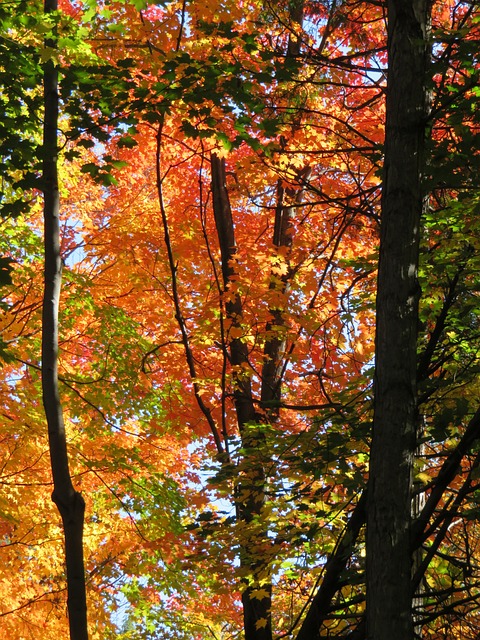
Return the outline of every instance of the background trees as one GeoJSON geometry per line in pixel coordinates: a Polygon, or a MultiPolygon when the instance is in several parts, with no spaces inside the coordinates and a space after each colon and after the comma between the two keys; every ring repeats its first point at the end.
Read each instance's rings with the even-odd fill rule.
{"type": "Polygon", "coordinates": [[[476,471],[478,341],[477,136],[478,19],[474,3],[432,3],[431,45],[427,15],[376,3],[195,3],[150,5],[138,3],[64,3],[50,18],[19,3],[2,13],[2,100],[9,117],[3,148],[5,213],[2,252],[15,263],[11,285],[4,287],[2,451],[3,623],[12,637],[65,634],[63,555],[59,522],[48,502],[51,490],[39,389],[42,263],[37,175],[46,147],[39,148],[40,63],[56,64],[60,75],[60,115],[63,287],[60,310],[59,378],[74,485],[86,499],[85,554],[91,637],[162,638],[299,637],[361,637],[377,635],[374,603],[365,619],[365,560],[367,556],[369,600],[380,603],[388,577],[380,581],[374,553],[386,568],[382,520],[372,516],[365,546],[365,514],[391,507],[391,493],[404,496],[392,535],[402,532],[401,598],[392,599],[406,623],[402,634],[477,637],[476,471]],[[383,427],[381,403],[410,352],[408,386],[394,385],[410,398],[408,419],[393,405],[399,431],[410,430],[405,447],[393,446],[392,402],[383,427]],[[379,317],[388,311],[390,298],[401,294],[395,279],[382,277],[400,248],[406,287],[399,309],[377,325],[377,375],[373,388],[375,295],[379,317]],[[407,213],[394,180],[413,199],[411,224],[388,229],[407,213]],[[431,47],[431,60],[423,73],[401,56],[424,58],[431,47]],[[366,494],[373,418],[375,433],[369,498],[366,494]],[[22,73],[14,80],[8,55],[16,54],[22,73]],[[390,462],[381,478],[379,469],[395,452],[409,464],[390,462]],[[408,115],[412,115],[412,144],[404,142],[408,115]],[[415,34],[395,45],[403,24],[415,34]],[[56,33],[58,53],[43,42],[56,33]],[[22,588],[12,591],[12,575],[21,576],[22,588]],[[377,293],[376,275],[379,240],[381,260],[377,293]],[[380,182],[384,164],[390,180],[380,182]]]}

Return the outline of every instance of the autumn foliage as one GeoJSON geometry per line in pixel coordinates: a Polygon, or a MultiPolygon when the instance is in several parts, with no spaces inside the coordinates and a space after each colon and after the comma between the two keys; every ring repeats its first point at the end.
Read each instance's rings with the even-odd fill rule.
{"type": "MultiPolygon", "coordinates": [[[[40,4],[20,2],[0,7],[0,102],[6,114],[2,129],[1,341],[0,480],[0,631],[11,639],[68,637],[62,522],[51,499],[52,483],[40,377],[43,279],[42,216],[42,72],[50,62],[59,70],[59,155],[62,280],[59,325],[59,382],[73,486],[86,500],[84,550],[90,638],[99,639],[306,638],[309,611],[315,612],[318,637],[365,637],[365,510],[374,398],[375,325],[388,67],[386,2],[266,2],[229,0],[202,2],[63,2],[48,16],[40,4]]],[[[420,638],[478,638],[480,585],[478,512],[479,230],[478,8],[474,2],[432,2],[424,170],[420,176],[423,208],[419,238],[416,434],[411,493],[412,618],[420,638]]]]}

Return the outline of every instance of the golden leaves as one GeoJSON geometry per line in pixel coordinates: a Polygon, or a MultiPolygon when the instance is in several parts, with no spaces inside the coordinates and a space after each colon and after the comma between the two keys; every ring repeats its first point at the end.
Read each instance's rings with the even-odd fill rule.
{"type": "Polygon", "coordinates": [[[255,622],[255,626],[256,630],[257,630],[268,627],[267,626],[268,622],[266,618],[260,618],[255,622]]]}

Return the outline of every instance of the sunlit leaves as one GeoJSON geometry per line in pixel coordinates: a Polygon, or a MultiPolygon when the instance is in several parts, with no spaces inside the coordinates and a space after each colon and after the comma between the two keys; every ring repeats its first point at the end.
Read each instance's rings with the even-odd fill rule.
{"type": "MultiPolygon", "coordinates": [[[[377,258],[386,56],[383,10],[375,3],[305,3],[305,29],[290,22],[288,2],[269,6],[254,2],[149,3],[141,1],[65,3],[55,21],[43,24],[29,3],[20,3],[15,14],[4,8],[0,14],[5,37],[0,43],[2,193],[2,212],[17,219],[2,226],[0,277],[2,288],[2,460],[4,496],[0,499],[0,531],[5,542],[2,598],[11,610],[40,597],[5,624],[13,639],[45,623],[48,637],[64,635],[64,599],[59,530],[49,506],[50,482],[39,402],[39,338],[42,259],[38,211],[40,63],[53,53],[40,48],[55,23],[60,31],[61,165],[63,287],[61,304],[60,375],[76,484],[88,499],[87,547],[93,638],[197,638],[235,636],[241,628],[240,591],[249,585],[253,602],[267,602],[272,580],[274,633],[289,635],[337,546],[367,479],[373,387],[375,274],[377,258]],[[225,181],[235,230],[234,278],[223,287],[220,248],[212,210],[211,152],[226,159],[225,181]],[[233,396],[240,380],[250,382],[257,420],[239,427],[233,396]],[[264,368],[277,342],[281,394],[265,399],[264,368]],[[247,523],[237,509],[257,499],[263,491],[263,504],[247,523]],[[248,356],[242,363],[232,363],[231,344],[245,345],[248,356]],[[215,451],[206,414],[218,430],[225,451],[215,451]],[[26,578],[21,601],[11,589],[11,576],[26,578]],[[225,307],[239,298],[242,317],[230,318],[225,307]],[[288,55],[291,35],[299,38],[298,55],[288,55]],[[195,376],[185,360],[185,341],[191,350],[195,376]],[[168,264],[165,240],[168,231],[174,269],[168,264]],[[128,610],[111,618],[110,611],[125,603],[128,610]],[[179,292],[180,310],[173,308],[174,284],[179,292]],[[238,563],[247,548],[250,563],[238,563]]],[[[453,13],[436,2],[432,124],[422,237],[419,378],[428,456],[417,469],[422,488],[434,482],[441,460],[454,448],[478,397],[478,160],[477,57],[473,31],[460,24],[464,7],[453,13]]],[[[479,497],[474,492],[455,514],[464,514],[468,535],[454,523],[426,579],[432,592],[461,584],[469,544],[475,544],[479,497]]],[[[330,606],[322,634],[337,637],[364,612],[364,542],[361,533],[330,606]]],[[[458,492],[474,458],[465,461],[451,494],[458,492]]],[[[263,615],[255,623],[259,632],[269,624],[263,615]]]]}

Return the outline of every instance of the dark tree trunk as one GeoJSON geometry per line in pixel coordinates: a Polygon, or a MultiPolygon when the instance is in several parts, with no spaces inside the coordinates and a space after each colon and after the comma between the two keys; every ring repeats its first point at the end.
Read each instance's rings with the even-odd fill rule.
{"type": "MultiPolygon", "coordinates": [[[[235,408],[242,446],[245,451],[244,467],[237,481],[235,494],[237,518],[247,525],[243,539],[240,543],[240,564],[248,575],[242,595],[245,640],[272,640],[271,613],[271,584],[269,578],[269,558],[261,556],[257,551],[267,540],[265,528],[261,523],[262,511],[265,499],[265,476],[263,454],[265,436],[263,431],[254,427],[262,420],[255,410],[248,368],[248,347],[239,337],[235,337],[229,343],[230,359],[232,367],[233,391],[235,408]]],[[[233,262],[236,252],[236,245],[233,220],[226,184],[225,161],[213,153],[211,157],[212,191],[214,215],[219,242],[222,266],[223,287],[226,292],[236,276],[233,262]]],[[[233,328],[240,328],[243,314],[241,297],[237,293],[225,301],[225,313],[233,328]]]]}
{"type": "MultiPolygon", "coordinates": [[[[43,149],[44,233],[45,264],[42,327],[42,381],[43,401],[48,427],[49,448],[54,488],[52,499],[58,507],[64,527],[70,640],[88,640],[86,606],[86,597],[83,552],[83,528],[85,504],[83,498],[73,487],[69,470],[65,430],[58,388],[58,312],[61,284],[61,264],[59,234],[59,197],[57,160],[58,90],[58,74],[54,61],[50,60],[44,64],[44,126],[43,149]]],[[[58,10],[56,0],[45,0],[44,11],[48,13],[58,10]]],[[[54,40],[46,40],[46,47],[55,47],[54,40]]]]}
{"type": "Polygon", "coordinates": [[[355,508],[352,513],[342,536],[339,540],[334,551],[326,563],[323,580],[312,600],[300,629],[295,640],[321,640],[320,629],[326,618],[332,609],[332,602],[341,585],[341,577],[350,559],[361,529],[365,522],[365,509],[368,495],[363,491],[355,508]]]}
{"type": "MultiPolygon", "coordinates": [[[[269,312],[272,319],[266,324],[266,333],[271,336],[265,343],[264,352],[265,359],[262,369],[262,382],[261,397],[262,409],[270,422],[275,422],[278,418],[278,409],[281,398],[281,386],[283,377],[285,340],[280,337],[272,336],[274,330],[285,326],[283,310],[278,308],[270,308],[269,312]]],[[[273,235],[273,247],[286,249],[285,259],[289,262],[289,256],[293,243],[294,228],[292,223],[297,206],[302,203],[305,191],[305,184],[310,174],[310,168],[307,164],[297,173],[298,183],[285,187],[282,178],[278,180],[277,185],[275,217],[273,235]]],[[[292,0],[289,4],[290,32],[286,56],[286,60],[299,56],[301,49],[301,33],[304,15],[304,0],[292,0]]],[[[290,280],[292,276],[290,265],[285,273],[279,277],[272,273],[270,288],[279,292],[284,295],[288,292],[290,280]]],[[[296,130],[301,126],[301,111],[293,120],[290,136],[294,138],[296,130]]],[[[284,152],[287,142],[282,135],[280,141],[280,147],[284,152]]]]}
{"type": "Polygon", "coordinates": [[[412,561],[410,538],[412,467],[416,446],[417,410],[416,395],[418,302],[420,292],[417,277],[421,216],[423,204],[422,181],[427,102],[426,75],[428,44],[429,4],[427,0],[388,0],[388,75],[384,170],[382,195],[381,231],[377,297],[375,391],[374,417],[367,513],[367,640],[411,640],[413,636],[411,575],[412,561]]]}

